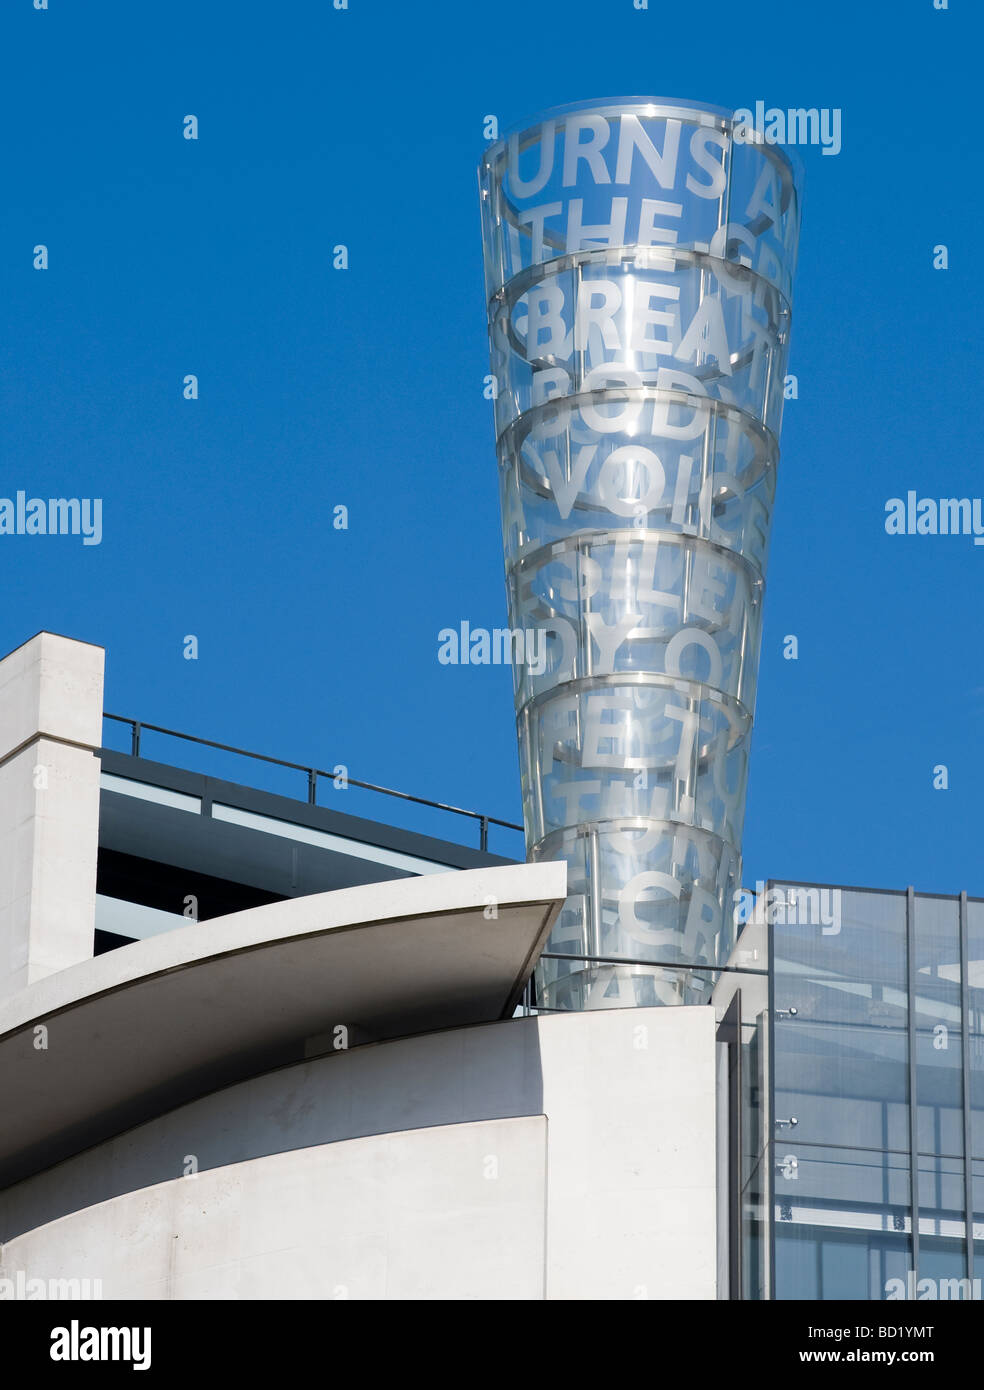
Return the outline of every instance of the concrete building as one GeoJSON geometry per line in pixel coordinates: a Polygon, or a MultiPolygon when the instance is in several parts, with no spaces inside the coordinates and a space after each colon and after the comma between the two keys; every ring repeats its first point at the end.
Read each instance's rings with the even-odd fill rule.
{"type": "Polygon", "coordinates": [[[162,764],[128,753],[103,747],[102,650],[45,632],[0,661],[0,1176],[0,1280],[81,1281],[108,1298],[279,1298],[712,1299],[738,1295],[743,1279],[761,1280],[761,1260],[742,1258],[762,1220],[742,1226],[739,1194],[763,1149],[753,1124],[741,1132],[739,979],[762,990],[762,975],[716,975],[725,984],[701,1006],[533,1013],[526,986],[568,889],[564,863],[523,864],[162,764]]]}
{"type": "Polygon", "coordinates": [[[867,1299],[979,1297],[984,1226],[984,998],[984,901],[774,882],[747,896],[738,943],[726,966],[692,968],[685,989],[706,1004],[552,1010],[536,992],[535,971],[569,891],[564,863],[523,864],[488,851],[490,818],[479,815],[479,849],[328,809],[346,800],[317,770],[286,764],[305,800],[145,757],[166,732],[129,721],[129,752],[107,747],[122,722],[102,710],[102,650],[43,632],[0,661],[0,1291],[129,1299],[867,1299]]]}

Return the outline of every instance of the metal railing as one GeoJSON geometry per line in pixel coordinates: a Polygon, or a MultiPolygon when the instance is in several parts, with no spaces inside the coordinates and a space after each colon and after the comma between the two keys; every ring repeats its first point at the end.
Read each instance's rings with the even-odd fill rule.
{"type": "MultiPolygon", "coordinates": [[[[131,756],[141,758],[141,737],[144,732],[151,732],[238,756],[304,773],[307,777],[307,804],[316,805],[318,780],[324,778],[334,782],[335,772],[274,757],[115,714],[105,713],[103,718],[131,727],[131,756]]],[[[409,802],[480,821],[480,850],[487,852],[489,825],[495,825],[522,833],[523,826],[496,817],[351,778],[346,775],[346,785],[385,795],[409,802]]]]}

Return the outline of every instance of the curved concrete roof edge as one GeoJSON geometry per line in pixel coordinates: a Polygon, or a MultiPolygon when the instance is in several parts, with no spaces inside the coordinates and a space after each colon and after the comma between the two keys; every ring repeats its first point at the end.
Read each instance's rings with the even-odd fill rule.
{"type": "Polygon", "coordinates": [[[44,977],[8,998],[0,999],[0,1037],[99,994],[139,980],[278,941],[352,927],[484,908],[491,898],[498,906],[560,902],[567,896],[567,865],[565,860],[463,870],[386,881],[293,898],[199,922],[146,938],[44,977]]]}

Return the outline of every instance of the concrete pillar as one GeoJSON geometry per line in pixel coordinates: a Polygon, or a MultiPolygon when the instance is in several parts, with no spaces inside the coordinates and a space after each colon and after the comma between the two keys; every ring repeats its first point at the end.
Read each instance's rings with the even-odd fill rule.
{"type": "Polygon", "coordinates": [[[100,763],[96,752],[102,743],[104,649],[43,631],[0,661],[0,996],[11,994],[38,979],[92,957],[98,839],[100,763]]]}

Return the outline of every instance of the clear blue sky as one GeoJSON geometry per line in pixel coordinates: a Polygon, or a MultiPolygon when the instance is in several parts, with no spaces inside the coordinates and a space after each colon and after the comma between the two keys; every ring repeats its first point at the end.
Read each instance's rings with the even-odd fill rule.
{"type": "MultiPolygon", "coordinates": [[[[805,148],[806,190],[790,364],[801,398],[786,405],[745,839],[745,878],[802,878],[982,894],[983,551],[966,539],[886,537],[883,504],[892,495],[981,495],[979,227],[984,210],[977,97],[983,20],[978,0],[935,11],[931,0],[753,0],[633,7],[632,0],[502,0],[497,4],[355,0],[341,13],[327,0],[48,0],[5,0],[0,25],[4,158],[0,495],[103,497],[105,540],[0,537],[0,649],[8,651],[43,626],[106,646],[108,709],[300,761],[348,765],[351,775],[518,820],[518,776],[509,671],[439,665],[436,633],[447,625],[506,622],[485,328],[476,175],[486,114],[507,126],[552,104],[626,93],[691,97],[719,104],[840,107],[844,150],[834,159],[805,148]],[[799,636],[800,661],[782,660],[784,634],[799,636]],[[349,245],[350,270],[332,269],[334,244],[349,245]],[[936,763],[949,765],[950,790],[931,789],[936,763]],[[950,246],[950,270],[932,269],[935,244],[950,246]],[[186,373],[199,375],[200,400],[182,399],[186,373]],[[350,530],[332,529],[334,504],[349,507],[350,530]],[[199,636],[200,660],[183,660],[183,637],[199,636]],[[32,269],[35,244],[49,246],[50,269],[32,269]],[[198,142],[181,138],[187,113],[201,122],[198,142]]],[[[347,792],[329,803],[367,813],[347,792]]]]}

